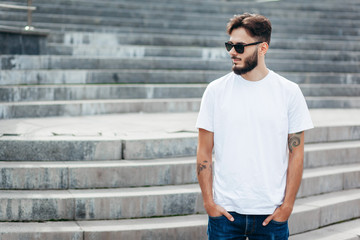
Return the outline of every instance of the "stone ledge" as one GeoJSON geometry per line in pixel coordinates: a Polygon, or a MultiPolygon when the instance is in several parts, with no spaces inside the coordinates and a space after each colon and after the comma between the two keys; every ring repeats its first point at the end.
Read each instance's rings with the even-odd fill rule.
{"type": "Polygon", "coordinates": [[[33,35],[44,36],[48,36],[50,32],[50,30],[44,29],[40,29],[36,28],[33,30],[25,30],[25,28],[23,28],[8,26],[0,25],[0,33],[13,33],[27,35],[33,35]]]}
{"type": "Polygon", "coordinates": [[[46,40],[49,33],[47,30],[36,29],[34,30],[28,31],[24,29],[20,28],[4,26],[0,26],[0,54],[18,54],[37,55],[46,53],[46,40]]]}

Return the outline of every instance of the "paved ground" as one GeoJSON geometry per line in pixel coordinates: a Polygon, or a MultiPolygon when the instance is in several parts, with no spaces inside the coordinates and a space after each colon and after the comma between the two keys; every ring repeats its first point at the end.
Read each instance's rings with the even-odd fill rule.
{"type": "MultiPolygon", "coordinates": [[[[113,138],[129,139],[138,137],[145,138],[154,136],[169,137],[191,135],[196,134],[195,124],[198,113],[161,113],[157,114],[139,113],[137,114],[122,114],[93,116],[71,117],[37,118],[31,118],[4,120],[0,120],[0,134],[20,134],[22,137],[31,139],[40,137],[63,136],[113,138]]],[[[326,126],[360,125],[360,109],[312,109],[310,111],[315,127],[326,126]]]]}

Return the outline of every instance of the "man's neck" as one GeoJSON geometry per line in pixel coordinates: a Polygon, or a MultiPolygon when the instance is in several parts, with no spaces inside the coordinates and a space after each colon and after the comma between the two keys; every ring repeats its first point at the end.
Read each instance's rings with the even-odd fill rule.
{"type": "Polygon", "coordinates": [[[259,65],[251,71],[245,74],[240,75],[245,79],[249,81],[259,81],[266,77],[269,72],[269,71],[266,66],[267,65],[263,65],[261,66],[259,65]]]}

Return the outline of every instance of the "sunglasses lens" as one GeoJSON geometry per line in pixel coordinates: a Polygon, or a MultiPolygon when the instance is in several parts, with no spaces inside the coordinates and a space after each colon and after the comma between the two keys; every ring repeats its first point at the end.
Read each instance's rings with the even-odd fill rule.
{"type": "Polygon", "coordinates": [[[229,51],[232,49],[233,45],[229,43],[227,43],[226,41],[225,46],[228,52],[229,51]]]}
{"type": "Polygon", "coordinates": [[[244,51],[244,46],[240,44],[233,45],[233,44],[227,42],[226,41],[225,46],[227,50],[228,51],[232,51],[230,50],[234,47],[236,52],[239,53],[243,53],[244,51]]]}
{"type": "Polygon", "coordinates": [[[238,45],[234,45],[235,51],[238,53],[243,53],[244,51],[244,46],[239,44],[238,45]]]}

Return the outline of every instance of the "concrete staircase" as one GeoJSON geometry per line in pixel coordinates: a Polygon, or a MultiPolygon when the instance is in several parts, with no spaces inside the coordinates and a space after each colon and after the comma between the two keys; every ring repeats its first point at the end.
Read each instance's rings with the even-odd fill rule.
{"type": "MultiPolygon", "coordinates": [[[[228,38],[225,33],[226,22],[233,14],[247,11],[263,13],[272,20],[274,31],[268,58],[268,67],[300,84],[309,106],[316,128],[306,133],[305,170],[294,212],[290,219],[291,239],[358,239],[360,211],[360,37],[360,4],[355,0],[298,1],[294,0],[264,2],[210,1],[108,0],[104,1],[66,0],[36,0],[38,9],[34,14],[34,26],[52,30],[48,40],[48,55],[0,55],[0,161],[1,167],[0,190],[0,239],[205,239],[207,221],[195,173],[196,131],[194,127],[201,96],[208,82],[231,71],[231,64],[223,45],[228,38]]],[[[25,13],[0,9],[0,25],[23,26],[26,18],[25,13]]],[[[18,0],[11,3],[24,3],[18,0]]]]}
{"type": "MultiPolygon", "coordinates": [[[[91,239],[205,239],[207,219],[203,209],[200,190],[196,182],[195,164],[196,134],[193,124],[196,118],[197,113],[136,114],[110,115],[86,117],[44,118],[2,120],[0,132],[8,132],[1,139],[2,178],[0,199],[1,203],[0,216],[3,239],[91,239]]],[[[311,111],[316,128],[306,134],[305,170],[294,212],[290,220],[291,234],[299,234],[332,224],[360,217],[360,164],[359,160],[360,146],[360,110],[343,110],[319,109],[311,111]]]]}

